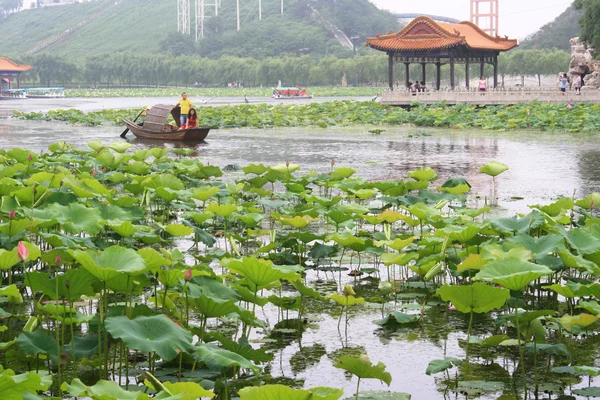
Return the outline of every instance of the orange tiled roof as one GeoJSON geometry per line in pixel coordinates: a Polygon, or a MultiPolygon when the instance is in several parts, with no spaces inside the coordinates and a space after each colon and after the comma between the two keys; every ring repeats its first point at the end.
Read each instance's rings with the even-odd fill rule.
{"type": "Polygon", "coordinates": [[[33,67],[29,65],[25,65],[17,64],[11,61],[6,57],[4,56],[5,57],[0,57],[0,71],[11,72],[24,72],[29,70],[33,67]]]}
{"type": "Polygon", "coordinates": [[[490,36],[471,22],[464,21],[457,24],[437,22],[428,17],[422,16],[415,19],[399,32],[367,38],[366,45],[375,49],[383,51],[404,51],[437,50],[463,45],[471,49],[476,50],[506,51],[518,46],[517,40],[490,36]]]}

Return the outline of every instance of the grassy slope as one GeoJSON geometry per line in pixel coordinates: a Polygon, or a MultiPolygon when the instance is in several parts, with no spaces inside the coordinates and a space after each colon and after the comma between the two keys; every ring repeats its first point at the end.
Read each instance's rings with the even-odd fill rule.
{"type": "MultiPolygon", "coordinates": [[[[200,46],[201,54],[217,57],[221,54],[261,57],[306,48],[322,53],[327,53],[327,43],[335,43],[327,31],[310,19],[302,0],[284,0],[284,16],[279,15],[279,0],[263,0],[263,21],[258,21],[257,8],[258,0],[241,3],[242,32],[236,32],[235,0],[222,0],[222,7],[219,18],[207,19],[207,38],[200,46]]],[[[44,52],[67,57],[72,60],[81,61],[87,56],[121,51],[153,53],[159,52],[161,41],[177,32],[175,1],[159,0],[127,0],[119,5],[110,9],[100,18],[89,23],[72,34],[66,39],[53,44],[44,52]]],[[[0,52],[17,57],[49,38],[73,26],[111,4],[115,0],[99,0],[94,2],[30,10],[12,15],[0,25],[0,52]]],[[[352,6],[361,9],[360,17],[349,18],[342,14],[338,16],[360,26],[361,17],[365,31],[361,36],[373,34],[378,21],[383,31],[389,29],[390,21],[394,21],[389,14],[372,7],[364,7],[368,0],[352,0],[352,6]],[[368,15],[361,14],[368,9],[368,15]]],[[[321,3],[325,13],[330,14],[330,0],[321,3]]]]}
{"type": "Polygon", "coordinates": [[[50,7],[42,10],[26,10],[10,16],[0,24],[0,54],[6,53],[17,55],[33,48],[38,44],[59,33],[75,25],[91,15],[99,11],[112,1],[109,0],[87,3],[78,3],[67,6],[50,7]]]}
{"type": "Polygon", "coordinates": [[[566,10],[553,21],[545,25],[536,32],[521,43],[521,48],[526,49],[550,49],[555,48],[570,51],[569,39],[579,36],[581,32],[581,28],[578,22],[582,15],[582,11],[575,10],[573,6],[569,6],[566,10]]]}

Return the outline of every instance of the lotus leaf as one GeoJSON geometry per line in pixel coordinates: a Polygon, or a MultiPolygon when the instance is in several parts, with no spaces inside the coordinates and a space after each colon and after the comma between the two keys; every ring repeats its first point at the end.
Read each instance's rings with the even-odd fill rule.
{"type": "Polygon", "coordinates": [[[3,400],[21,400],[26,399],[27,394],[36,395],[38,391],[46,391],[49,385],[47,381],[39,374],[32,372],[16,375],[13,370],[8,369],[3,371],[0,375],[0,391],[3,400]]]}
{"type": "Polygon", "coordinates": [[[419,316],[415,315],[411,315],[403,313],[397,312],[392,312],[387,316],[383,319],[373,321],[374,324],[385,326],[394,326],[399,324],[403,325],[404,324],[411,324],[417,322],[419,316]]]}
{"type": "Polygon", "coordinates": [[[426,373],[428,375],[436,374],[447,370],[462,363],[462,361],[456,358],[450,357],[446,357],[442,360],[431,360],[427,368],[426,373]]]}
{"type": "Polygon", "coordinates": [[[531,282],[543,276],[551,274],[552,270],[547,267],[515,259],[508,259],[504,260],[498,260],[487,263],[475,277],[474,280],[482,280],[499,284],[508,289],[515,291],[520,291],[531,282]]]}
{"type": "Polygon", "coordinates": [[[105,321],[106,329],[113,337],[121,339],[127,347],[146,353],[155,352],[165,361],[169,361],[173,359],[178,355],[180,351],[190,351],[192,347],[192,336],[188,331],[181,327],[164,315],[158,315],[149,317],[139,316],[132,320],[124,316],[116,317],[108,317],[105,321]]]}
{"type": "Polygon", "coordinates": [[[357,358],[348,356],[342,356],[334,365],[334,367],[345,370],[351,373],[361,379],[377,379],[385,383],[389,386],[391,384],[392,378],[391,374],[385,370],[386,366],[381,362],[374,366],[371,361],[366,357],[362,356],[357,358]]]}
{"type": "Polygon", "coordinates": [[[479,171],[490,176],[495,177],[508,170],[509,168],[508,166],[500,162],[494,161],[492,161],[485,165],[480,168],[479,167],[479,171]]]}
{"type": "Polygon", "coordinates": [[[114,381],[101,380],[91,387],[86,386],[80,379],[76,378],[69,384],[64,382],[61,387],[62,390],[76,397],[83,397],[88,396],[95,400],[148,400],[150,399],[145,393],[139,392],[128,391],[122,388],[114,381]]]}
{"type": "Polygon", "coordinates": [[[272,263],[252,257],[243,257],[241,261],[234,260],[227,263],[226,267],[233,272],[240,274],[244,278],[243,283],[247,285],[253,292],[267,287],[280,280],[280,279],[295,280],[296,274],[294,273],[286,273],[274,267],[272,263]]]}
{"type": "Polygon", "coordinates": [[[54,338],[41,329],[37,330],[32,332],[21,332],[16,342],[23,351],[29,355],[36,357],[38,354],[49,355],[55,362],[57,358],[57,344],[54,338]]]}
{"type": "Polygon", "coordinates": [[[577,307],[580,308],[584,309],[594,315],[598,316],[600,313],[600,303],[599,305],[597,301],[580,301],[577,307]]]}
{"type": "Polygon", "coordinates": [[[214,370],[220,370],[224,368],[237,367],[244,369],[249,369],[257,373],[261,369],[240,355],[228,350],[222,349],[215,345],[209,344],[201,344],[195,347],[194,357],[197,361],[205,363],[210,368],[214,370]]]}
{"type": "Polygon", "coordinates": [[[178,397],[178,399],[183,400],[196,400],[202,398],[209,398],[211,399],[215,396],[213,392],[208,391],[198,384],[193,382],[178,382],[174,383],[168,382],[164,382],[163,384],[166,389],[173,395],[185,394],[183,397],[178,397]]]}
{"type": "Polygon", "coordinates": [[[492,287],[483,283],[477,282],[471,285],[465,286],[445,285],[438,289],[437,293],[445,301],[449,301],[455,306],[458,311],[465,313],[473,312],[478,313],[484,313],[503,306],[510,297],[510,292],[506,289],[492,287]]]}
{"type": "Polygon", "coordinates": [[[540,352],[546,354],[557,357],[564,357],[571,358],[572,354],[567,347],[563,344],[537,344],[529,343],[525,346],[528,353],[533,354],[536,352],[540,352]]]}
{"type": "Polygon", "coordinates": [[[19,290],[15,284],[14,284],[0,288],[0,297],[7,297],[9,303],[17,305],[23,303],[23,299],[21,294],[19,290]]]}
{"type": "Polygon", "coordinates": [[[408,172],[408,176],[413,179],[417,181],[424,181],[428,182],[431,181],[435,181],[438,177],[438,176],[435,170],[431,169],[430,167],[426,167],[424,166],[417,170],[408,172]]]}
{"type": "Polygon", "coordinates": [[[179,237],[183,237],[191,235],[194,231],[195,230],[191,227],[180,224],[170,224],[168,225],[167,225],[165,230],[172,236],[179,237]]]}
{"type": "MultiPolygon", "coordinates": [[[[407,393],[394,392],[378,391],[364,391],[358,393],[358,400],[411,400],[411,395],[407,393]]],[[[347,398],[344,400],[355,400],[355,396],[351,398],[347,398]]]]}
{"type": "Polygon", "coordinates": [[[481,270],[484,264],[484,262],[480,254],[470,254],[467,258],[462,261],[457,267],[457,272],[463,272],[467,270],[481,270]]]}
{"type": "Polygon", "coordinates": [[[106,281],[117,276],[122,273],[133,275],[141,273],[146,269],[144,259],[133,250],[124,248],[119,246],[112,246],[100,252],[89,250],[84,252],[82,251],[75,251],[74,255],[77,261],[89,272],[102,281],[106,281]]]}
{"type": "Polygon", "coordinates": [[[235,212],[239,208],[235,205],[231,204],[219,204],[215,202],[208,204],[204,211],[216,213],[215,214],[224,218],[231,216],[231,214],[235,212]]]}
{"type": "Polygon", "coordinates": [[[600,317],[589,314],[583,313],[575,316],[565,315],[558,320],[563,327],[570,332],[571,332],[575,325],[579,326],[584,329],[596,322],[600,317]]]}
{"type": "Polygon", "coordinates": [[[358,298],[352,295],[348,295],[348,296],[336,294],[332,294],[327,297],[332,300],[333,300],[340,305],[344,306],[350,306],[362,304],[366,304],[364,298],[358,297],[358,298]]]}
{"type": "Polygon", "coordinates": [[[575,395],[589,398],[590,397],[600,397],[600,387],[587,387],[585,388],[579,389],[575,389],[571,392],[575,395]]]}

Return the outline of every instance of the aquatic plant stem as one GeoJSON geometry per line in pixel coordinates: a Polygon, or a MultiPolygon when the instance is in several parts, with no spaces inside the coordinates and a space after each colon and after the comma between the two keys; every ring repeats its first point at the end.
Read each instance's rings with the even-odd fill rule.
{"type": "Polygon", "coordinates": [[[526,400],[527,400],[527,390],[526,373],[524,361],[524,353],[523,349],[521,345],[520,326],[518,316],[518,303],[517,301],[517,305],[515,308],[515,316],[517,328],[518,342],[519,351],[521,367],[522,371],[523,378],[524,398],[526,400]]]}
{"type": "Polygon", "coordinates": [[[359,396],[359,390],[361,378],[359,376],[357,383],[356,391],[355,400],[358,400],[359,396]]]}
{"type": "Polygon", "coordinates": [[[466,347],[466,351],[465,349],[466,354],[465,358],[466,360],[466,364],[470,363],[469,362],[469,345],[471,333],[473,318],[473,313],[474,315],[473,309],[471,309],[470,314],[468,329],[466,347]]]}
{"type": "MultiPolygon", "coordinates": [[[[55,337],[57,348],[57,360],[58,390],[58,394],[60,398],[62,396],[62,392],[61,385],[62,381],[61,360],[60,341],[58,323],[58,314],[55,320],[55,337]]],[[[58,280],[58,266],[55,270],[55,275],[56,305],[58,310],[59,289],[58,280]]]]}

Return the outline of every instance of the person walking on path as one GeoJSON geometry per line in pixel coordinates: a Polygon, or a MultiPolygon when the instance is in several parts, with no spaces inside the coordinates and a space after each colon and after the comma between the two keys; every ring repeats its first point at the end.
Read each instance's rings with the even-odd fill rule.
{"type": "Polygon", "coordinates": [[[563,95],[565,95],[568,83],[568,78],[566,73],[565,73],[560,80],[560,85],[561,85],[560,89],[563,95]]]}
{"type": "Polygon", "coordinates": [[[187,92],[183,92],[182,97],[177,104],[176,107],[180,107],[180,126],[182,126],[186,124],[189,111],[193,108],[193,105],[191,101],[187,96],[187,92]]]}
{"type": "Polygon", "coordinates": [[[581,75],[578,75],[576,79],[574,84],[576,92],[576,95],[580,95],[581,93],[582,82],[582,78],[581,75]]]}

